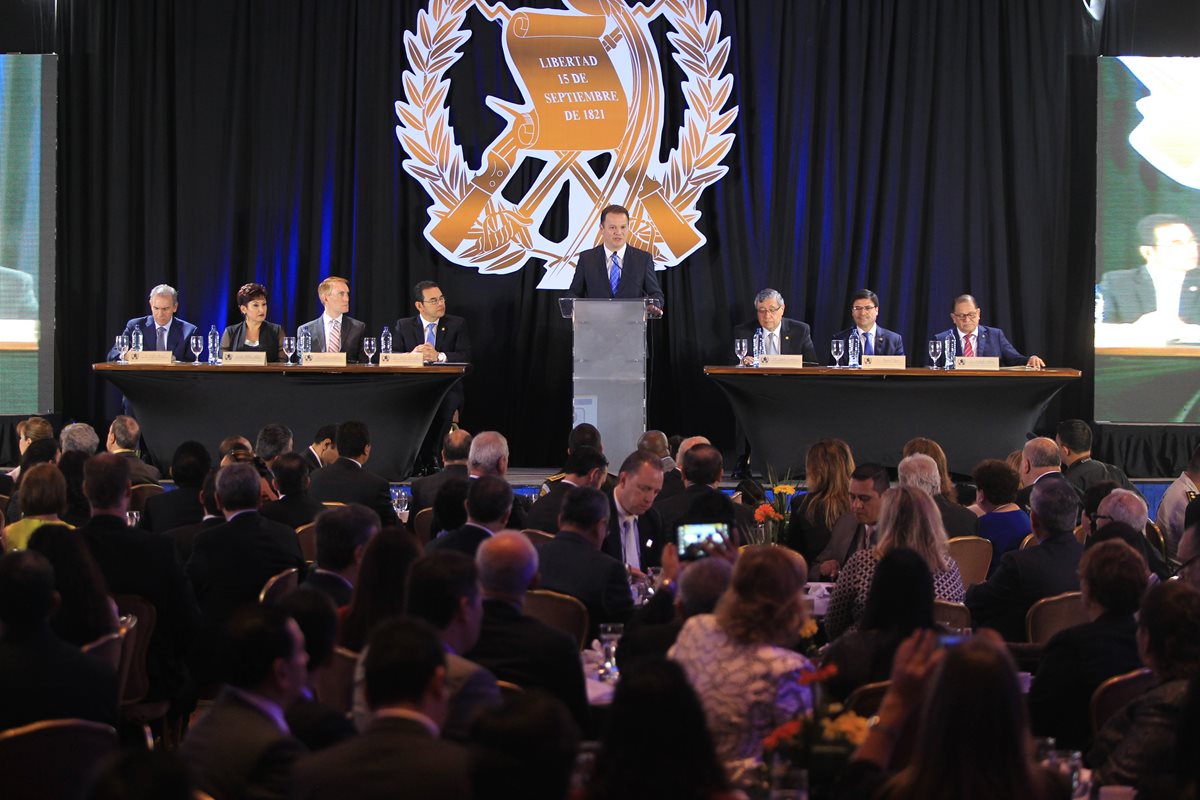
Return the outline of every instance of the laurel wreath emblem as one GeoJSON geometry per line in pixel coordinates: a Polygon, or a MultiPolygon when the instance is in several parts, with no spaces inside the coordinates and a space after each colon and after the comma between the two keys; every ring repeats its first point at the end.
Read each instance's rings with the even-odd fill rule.
{"type": "MultiPolygon", "coordinates": [[[[410,67],[402,75],[404,99],[395,102],[397,139],[408,155],[402,167],[425,185],[435,201],[429,212],[435,221],[446,217],[469,192],[471,177],[449,121],[447,72],[463,55],[460,49],[471,34],[462,30],[466,15],[477,0],[433,0],[418,13],[416,28],[403,36],[410,67]]],[[[721,17],[718,11],[708,15],[706,0],[658,0],[657,6],[676,30],[666,35],[674,48],[674,59],[687,77],[681,88],[688,102],[676,149],[671,151],[661,178],[663,198],[693,227],[701,215],[694,207],[701,193],[729,171],[720,163],[733,144],[734,135],[727,132],[739,112],[736,107],[722,112],[732,93],[733,77],[724,73],[731,41],[721,38],[721,17]]],[[[549,267],[571,261],[576,254],[533,250],[534,220],[498,194],[492,197],[470,230],[465,249],[455,255],[455,262],[495,274],[518,270],[529,257],[545,258],[549,267]]],[[[630,240],[635,246],[651,252],[656,262],[668,261],[669,255],[661,249],[665,241],[634,200],[630,205],[630,240]]]]}

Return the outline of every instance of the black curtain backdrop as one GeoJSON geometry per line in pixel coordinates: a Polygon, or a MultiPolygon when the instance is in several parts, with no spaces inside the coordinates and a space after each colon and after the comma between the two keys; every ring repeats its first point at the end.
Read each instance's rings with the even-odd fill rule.
{"type": "MultiPolygon", "coordinates": [[[[752,298],[765,285],[784,294],[788,315],[811,323],[823,356],[831,333],[849,324],[849,295],[863,285],[881,296],[880,323],[902,333],[916,364],[930,333],[948,327],[951,298],[965,290],[978,296],[986,324],[1001,326],[1022,351],[1090,373],[1094,249],[1095,57],[1122,36],[1093,20],[1081,2],[915,0],[709,0],[731,45],[736,140],[724,163],[730,172],[699,201],[706,247],[660,276],[667,296],[666,318],[652,326],[654,353],[649,423],[670,433],[705,434],[731,448],[735,440],[729,407],[700,368],[732,360],[731,327],[753,315],[752,298]]],[[[181,316],[206,330],[237,318],[232,296],[241,283],[258,279],[270,288],[271,318],[290,330],[319,313],[315,284],[331,272],[351,279],[352,313],[374,331],[414,312],[409,287],[420,279],[438,280],[454,313],[469,318],[475,349],[463,421],[469,430],[497,429],[508,435],[514,464],[557,464],[570,426],[570,328],[558,315],[558,292],[538,290],[540,263],[506,275],[485,275],[446,262],[423,239],[429,197],[402,169],[393,108],[407,63],[403,40],[425,3],[403,0],[63,0],[60,13],[60,375],[63,416],[100,422],[115,412],[114,397],[90,371],[128,317],[145,313],[148,287],[166,281],[181,290],[181,316]]],[[[500,27],[471,11],[466,56],[451,69],[450,119],[471,169],[503,126],[482,97],[520,99],[500,49],[500,27]]],[[[685,102],[664,21],[652,25],[665,73],[667,116],[661,156],[675,146],[685,102]]],[[[1064,395],[1058,414],[1090,418],[1090,385],[1064,395]]],[[[518,197],[535,176],[530,167],[517,172],[507,196],[518,197]]],[[[634,443],[609,443],[618,458],[634,443]]],[[[530,2],[521,5],[562,9],[560,2],[530,2]]]]}

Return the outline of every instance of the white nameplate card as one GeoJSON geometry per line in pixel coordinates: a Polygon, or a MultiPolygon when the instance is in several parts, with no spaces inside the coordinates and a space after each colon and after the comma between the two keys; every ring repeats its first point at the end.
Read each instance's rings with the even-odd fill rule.
{"type": "Polygon", "coordinates": [[[301,362],[303,366],[320,366],[324,367],[337,366],[346,366],[346,353],[316,352],[314,353],[307,353],[303,355],[301,362]]]}
{"type": "Polygon", "coordinates": [[[169,365],[173,363],[173,353],[170,351],[143,351],[137,352],[129,351],[126,355],[126,360],[132,364],[159,365],[169,365]]]}
{"type": "Polygon", "coordinates": [[[1000,368],[999,357],[975,357],[957,356],[955,362],[956,368],[961,369],[985,371],[998,371],[1000,368]]]}
{"type": "Polygon", "coordinates": [[[226,352],[222,353],[221,362],[221,366],[261,366],[266,364],[266,352],[226,352]]]}
{"type": "Polygon", "coordinates": [[[804,367],[803,355],[791,354],[777,354],[775,355],[763,355],[759,357],[761,365],[776,368],[800,368],[804,367]]]}
{"type": "Polygon", "coordinates": [[[405,367],[419,367],[423,366],[423,356],[419,353],[381,353],[379,357],[380,366],[405,367]]]}
{"type": "Polygon", "coordinates": [[[862,369],[877,369],[900,370],[906,369],[905,356],[901,355],[865,355],[862,359],[862,369]]]}

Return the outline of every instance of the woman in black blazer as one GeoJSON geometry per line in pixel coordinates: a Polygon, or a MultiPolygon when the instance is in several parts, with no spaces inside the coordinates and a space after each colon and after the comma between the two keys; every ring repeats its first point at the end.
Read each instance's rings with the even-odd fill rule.
{"type": "Polygon", "coordinates": [[[267,362],[279,362],[286,359],[282,349],[283,333],[281,328],[278,324],[266,322],[267,308],[267,292],[265,287],[258,283],[248,283],[240,288],[237,294],[237,303],[243,316],[243,322],[225,328],[220,344],[222,352],[229,351],[248,352],[265,352],[267,362]]]}

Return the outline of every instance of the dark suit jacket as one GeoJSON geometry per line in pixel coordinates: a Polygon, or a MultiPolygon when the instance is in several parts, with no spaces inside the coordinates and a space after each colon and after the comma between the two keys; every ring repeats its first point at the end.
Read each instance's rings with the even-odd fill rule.
{"type": "MultiPolygon", "coordinates": [[[[190,336],[200,332],[196,326],[176,316],[173,320],[167,335],[167,349],[171,350],[175,361],[193,362],[194,358],[190,350],[190,336]]],[[[130,319],[125,326],[124,333],[132,338],[133,331],[139,327],[143,332],[143,351],[157,351],[157,327],[151,314],[146,316],[130,319]]],[[[117,359],[119,353],[114,345],[108,356],[109,360],[117,359]]]]}
{"type": "Polygon", "coordinates": [[[112,725],[116,722],[117,680],[112,668],[99,659],[82,653],[79,649],[60,640],[46,625],[28,638],[0,637],[0,731],[47,719],[80,718],[112,725]]]}
{"type": "Polygon", "coordinates": [[[311,499],[308,491],[302,491],[293,494],[289,494],[280,499],[264,504],[260,510],[262,516],[293,528],[298,528],[314,521],[316,516],[325,508],[321,503],[311,499]]]}
{"type": "Polygon", "coordinates": [[[976,535],[978,530],[978,517],[971,511],[965,507],[947,500],[944,495],[937,495],[933,498],[941,515],[942,521],[948,538],[976,535]]]}
{"type": "Polygon", "coordinates": [[[215,628],[223,626],[239,606],[256,603],[264,585],[273,575],[292,567],[303,569],[305,565],[295,530],[264,518],[256,511],[247,511],[222,524],[201,532],[195,539],[192,556],[187,566],[206,625],[215,628]]]}
{"type": "Polygon", "coordinates": [[[1084,492],[1092,485],[1099,482],[1110,480],[1118,482],[1125,489],[1137,492],[1136,488],[1129,480],[1126,474],[1117,466],[1089,458],[1079,460],[1063,470],[1063,477],[1080,492],[1084,492]]]}
{"type": "Polygon", "coordinates": [[[485,599],[483,603],[483,617],[480,635],[475,647],[465,656],[491,671],[497,679],[512,682],[526,689],[541,689],[555,696],[565,704],[582,728],[588,722],[588,704],[577,642],[566,634],[523,614],[516,607],[502,600],[485,599]]]}
{"type": "Polygon", "coordinates": [[[491,537],[491,531],[468,522],[468,523],[432,540],[427,544],[425,549],[427,553],[439,550],[454,550],[474,558],[479,547],[482,543],[491,537]]]}
{"type": "MultiPolygon", "coordinates": [[[[735,503],[721,491],[701,484],[693,484],[676,496],[657,500],[652,509],[658,512],[664,534],[664,541],[676,542],[675,527],[682,522],[697,522],[702,521],[695,515],[699,507],[712,508],[719,506],[725,510],[722,516],[704,520],[715,522],[722,521],[742,529],[743,534],[754,526],[753,512],[749,507],[739,503],[735,503]]],[[[731,536],[735,535],[731,529],[731,536]]]]}
{"type": "Polygon", "coordinates": [[[560,479],[549,483],[549,487],[545,494],[535,500],[532,505],[526,518],[526,527],[550,533],[554,533],[558,528],[558,516],[561,510],[567,493],[572,489],[577,487],[560,479]]]}
{"type": "Polygon", "coordinates": [[[594,637],[598,625],[603,622],[624,622],[633,609],[632,597],[624,565],[617,559],[596,549],[580,535],[571,531],[559,531],[554,540],[543,543],[538,548],[539,556],[540,588],[571,595],[582,601],[589,612],[589,638],[594,637]]]}
{"type": "Polygon", "coordinates": [[[1071,531],[1051,535],[1039,544],[1023,550],[1014,550],[1003,555],[999,566],[987,581],[968,588],[965,599],[975,626],[995,628],[1008,641],[1022,642],[1027,640],[1025,620],[1029,608],[1039,599],[1079,589],[1077,570],[1082,548],[1071,531]]]}
{"type": "MultiPolygon", "coordinates": [[[[447,362],[469,362],[471,358],[470,340],[466,320],[462,317],[446,314],[437,323],[434,347],[439,353],[445,353],[447,362]]],[[[395,324],[396,338],[394,344],[394,352],[410,352],[425,341],[424,321],[419,315],[398,319],[395,324]]]]}
{"type": "Polygon", "coordinates": [[[165,536],[125,526],[125,520],[111,516],[95,516],[79,532],[105,579],[109,591],[114,594],[129,594],[141,596],[156,607],[157,621],[149,646],[147,669],[149,673],[151,701],[176,697],[188,681],[184,660],[199,627],[200,615],[188,578],[177,560],[173,540],[165,536]]]}
{"type": "Polygon", "coordinates": [[[340,457],[337,461],[313,473],[308,494],[314,501],[321,502],[359,503],[377,512],[384,526],[397,524],[396,514],[391,504],[390,486],[387,480],[365,468],[352,459],[340,457]]]}
{"type": "Polygon", "coordinates": [[[384,717],[376,720],[359,736],[303,759],[296,765],[290,797],[294,800],[381,800],[402,795],[407,800],[470,800],[468,752],[459,745],[435,738],[416,720],[384,717]]]}
{"type": "Polygon", "coordinates": [[[323,465],[318,457],[314,453],[310,444],[302,453],[301,453],[309,469],[310,474],[315,471],[321,469],[323,465]]]}
{"type": "Polygon", "coordinates": [[[205,511],[200,501],[198,488],[188,487],[180,487],[171,491],[167,491],[149,498],[144,507],[139,526],[156,533],[163,533],[175,528],[198,523],[203,519],[205,511]]]}
{"type": "Polygon", "coordinates": [[[220,346],[222,352],[231,351],[235,352],[242,351],[265,352],[267,363],[277,363],[285,360],[286,356],[282,349],[284,334],[280,325],[264,321],[260,329],[259,347],[255,348],[248,348],[245,343],[246,339],[246,325],[244,321],[225,328],[221,339],[220,346]]]}
{"type": "Polygon", "coordinates": [[[131,485],[136,486],[140,484],[157,484],[161,479],[161,474],[158,469],[144,462],[133,451],[126,451],[115,454],[128,460],[129,464],[131,485]]]}
{"type": "MultiPolygon", "coordinates": [[[[811,334],[810,326],[806,323],[789,318],[782,318],[780,332],[781,343],[780,348],[782,355],[802,355],[806,363],[818,364],[816,353],[811,334]]],[[[734,327],[734,339],[746,339],[751,350],[753,346],[753,337],[760,327],[756,320],[734,327]]]]}
{"type": "MultiPolygon", "coordinates": [[[[1003,331],[998,328],[979,325],[975,333],[975,357],[999,357],[1002,366],[1018,366],[1027,364],[1028,357],[1020,353],[1007,339],[1003,331]]],[[[944,340],[951,336],[955,336],[955,357],[963,355],[963,339],[956,327],[935,334],[934,339],[944,340]]],[[[943,352],[942,363],[945,357],[943,352]]]]}
{"type": "Polygon", "coordinates": [[[453,478],[468,479],[468,467],[464,464],[452,464],[446,466],[441,470],[433,474],[413,480],[411,484],[411,500],[409,510],[409,525],[410,529],[418,512],[426,508],[431,508],[438,492],[444,483],[453,478]]]}
{"type": "MultiPolygon", "coordinates": [[[[1129,269],[1110,271],[1104,274],[1098,287],[1103,301],[1103,323],[1134,323],[1143,315],[1157,310],[1157,296],[1152,276],[1145,265],[1129,269]]],[[[1183,322],[1194,324],[1200,323],[1200,268],[1186,272],[1182,285],[1178,313],[1183,322]]]]}
{"type": "MultiPolygon", "coordinates": [[[[874,355],[905,355],[902,336],[897,333],[876,325],[876,334],[874,348],[874,355]]],[[[859,333],[860,342],[861,346],[861,333],[855,326],[838,332],[831,338],[844,341],[848,340],[852,333],[859,333]]],[[[828,362],[832,364],[833,360],[831,356],[828,362]]],[[[862,354],[860,351],[860,364],[862,354]]]]}
{"type": "Polygon", "coordinates": [[[182,565],[186,565],[191,556],[195,540],[199,533],[210,528],[225,524],[224,517],[214,516],[196,523],[171,529],[162,534],[173,540],[178,562],[182,565]]]}
{"type": "Polygon", "coordinates": [[[619,284],[615,296],[611,289],[606,251],[603,244],[580,253],[572,282],[568,292],[568,297],[599,299],[607,298],[620,299],[649,298],[658,308],[665,308],[663,294],[656,277],[651,254],[626,243],[619,284]]]}
{"type": "Polygon", "coordinates": [[[684,492],[685,486],[679,467],[664,472],[662,489],[656,497],[656,502],[674,497],[684,492]]]}
{"type": "Polygon", "coordinates": [[[301,697],[286,710],[285,718],[292,735],[301,741],[308,750],[313,752],[325,749],[353,737],[357,734],[353,724],[344,713],[308,697],[301,697]]]}
{"type": "Polygon", "coordinates": [[[319,569],[314,566],[309,571],[304,581],[304,585],[322,592],[330,597],[336,607],[340,608],[350,604],[353,594],[353,586],[346,581],[343,577],[335,573],[319,569]]]}
{"type": "Polygon", "coordinates": [[[304,746],[296,739],[280,730],[272,720],[256,707],[244,701],[228,689],[224,689],[210,709],[190,726],[181,747],[180,754],[189,766],[197,787],[218,800],[225,798],[284,798],[287,793],[293,764],[306,752],[304,746]]]}
{"type": "MultiPolygon", "coordinates": [[[[359,363],[366,360],[362,350],[362,341],[366,331],[366,324],[347,315],[343,315],[341,329],[341,345],[340,352],[347,353],[347,363],[359,363]]],[[[304,323],[298,330],[298,335],[307,329],[312,334],[312,352],[326,352],[325,330],[323,315],[317,319],[304,323]]]]}
{"type": "MultiPolygon", "coordinates": [[[[637,518],[637,526],[640,566],[643,571],[648,567],[661,566],[661,555],[662,547],[666,540],[674,541],[672,535],[664,529],[659,513],[653,507],[637,518]]],[[[619,526],[619,519],[614,497],[610,494],[609,499],[610,512],[608,524],[608,534],[603,544],[603,552],[624,564],[623,544],[619,526]]]]}
{"type": "MultiPolygon", "coordinates": [[[[1044,475],[1032,484],[1025,486],[1018,490],[1015,502],[1019,507],[1027,512],[1030,510],[1031,497],[1033,489],[1036,485],[1038,481],[1046,479],[1057,479],[1061,474],[1052,472],[1044,475]]],[[[1078,486],[1071,484],[1082,502],[1083,494],[1082,490],[1078,486]]]]}

